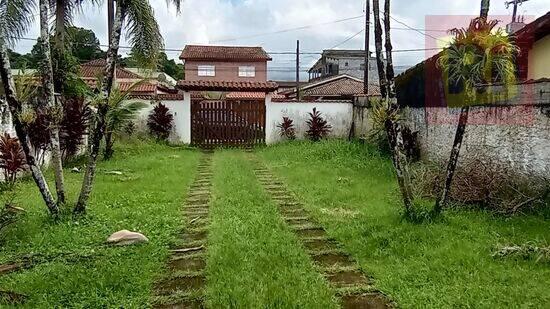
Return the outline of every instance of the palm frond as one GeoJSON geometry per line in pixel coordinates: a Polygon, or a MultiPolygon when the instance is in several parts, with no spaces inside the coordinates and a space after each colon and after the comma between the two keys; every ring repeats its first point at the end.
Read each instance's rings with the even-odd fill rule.
{"type": "Polygon", "coordinates": [[[141,101],[133,100],[134,101],[128,99],[130,93],[137,87],[149,81],[145,79],[132,84],[126,91],[121,91],[120,88],[116,87],[112,90],[109,100],[109,110],[106,117],[106,132],[120,132],[127,123],[135,119],[140,110],[146,107],[147,105],[141,101]]]}
{"type": "Polygon", "coordinates": [[[30,0],[0,0],[0,31],[3,35],[0,37],[4,37],[8,45],[12,45],[28,31],[34,20],[33,12],[35,8],[35,2],[30,0]]]}
{"type": "Polygon", "coordinates": [[[181,12],[181,8],[183,4],[184,0],[166,0],[167,5],[171,5],[170,4],[174,5],[178,14],[181,12]]]}
{"type": "Polygon", "coordinates": [[[157,22],[155,18],[154,11],[148,0],[125,0],[123,4],[125,13],[126,37],[136,52],[133,56],[142,64],[148,67],[155,67],[158,59],[159,52],[164,46],[163,39],[157,22]]]}

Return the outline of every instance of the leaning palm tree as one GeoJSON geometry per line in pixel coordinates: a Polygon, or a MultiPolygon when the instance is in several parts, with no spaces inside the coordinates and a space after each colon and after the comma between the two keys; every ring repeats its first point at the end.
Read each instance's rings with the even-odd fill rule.
{"type": "Polygon", "coordinates": [[[127,37],[141,59],[156,59],[160,50],[163,46],[163,43],[158,24],[155,18],[153,10],[148,0],[117,0],[115,4],[115,13],[110,42],[107,53],[106,64],[103,74],[103,81],[100,94],[101,99],[97,106],[97,114],[90,140],[87,168],[85,172],[80,194],[76,205],[74,209],[74,213],[81,213],[85,212],[91,191],[96,169],[97,159],[100,151],[101,143],[105,133],[107,117],[109,110],[109,100],[113,87],[115,68],[123,25],[126,25],[127,37]]]}
{"type": "Polygon", "coordinates": [[[115,135],[120,133],[127,124],[135,120],[140,110],[141,110],[147,106],[146,104],[140,101],[129,99],[129,94],[148,80],[143,80],[132,84],[127,90],[122,91],[116,86],[111,93],[109,100],[109,110],[106,117],[105,143],[104,159],[107,160],[111,158],[114,153],[113,147],[115,135]]]}
{"type": "MultiPolygon", "coordinates": [[[[439,213],[446,204],[456,168],[469,115],[470,106],[480,102],[483,98],[489,95],[490,88],[482,88],[478,86],[490,84],[495,82],[506,85],[512,84],[515,80],[514,55],[517,51],[517,47],[511,42],[507,34],[502,29],[494,30],[499,21],[489,21],[483,16],[472,20],[468,28],[450,30],[454,37],[451,45],[438,60],[438,64],[446,75],[448,80],[448,86],[461,90],[459,96],[452,98],[459,102],[462,106],[451,152],[447,167],[445,183],[440,196],[436,201],[435,212],[439,213]]],[[[509,86],[504,88],[508,90],[509,86]]]]}
{"type": "Polygon", "coordinates": [[[27,127],[22,118],[23,108],[22,101],[18,99],[14,80],[11,74],[11,66],[9,60],[7,49],[9,44],[13,44],[17,38],[23,35],[27,31],[29,26],[32,22],[34,5],[32,2],[25,0],[0,0],[0,75],[4,90],[4,95],[10,111],[14,128],[17,136],[22,146],[26,161],[35,182],[50,213],[54,216],[58,215],[59,210],[49,189],[47,183],[33,154],[28,137],[27,127]]]}

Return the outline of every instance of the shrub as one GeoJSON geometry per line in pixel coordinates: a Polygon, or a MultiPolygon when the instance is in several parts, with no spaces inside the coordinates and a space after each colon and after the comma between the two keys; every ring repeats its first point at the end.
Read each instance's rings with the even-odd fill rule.
{"type": "Polygon", "coordinates": [[[306,122],[308,126],[307,135],[312,141],[318,141],[327,136],[329,132],[330,132],[332,128],[322,116],[320,112],[313,108],[313,112],[309,113],[310,119],[306,122]]]}
{"type": "MultiPolygon", "coordinates": [[[[548,207],[548,198],[550,191],[548,179],[532,175],[526,176],[518,175],[509,170],[505,165],[480,154],[478,154],[457,167],[455,179],[449,195],[450,199],[461,204],[480,206],[504,214],[513,214],[524,211],[541,210],[548,207]]],[[[436,198],[442,190],[442,184],[445,178],[445,169],[441,166],[434,164],[418,164],[413,166],[411,176],[416,195],[420,197],[436,198]]]]}
{"type": "Polygon", "coordinates": [[[4,133],[4,134],[0,136],[0,167],[4,173],[5,180],[10,183],[14,183],[17,177],[17,173],[25,170],[26,164],[25,156],[22,148],[20,144],[18,139],[14,137],[12,138],[8,133],[4,133]]]}
{"type": "Polygon", "coordinates": [[[153,109],[148,117],[147,125],[150,133],[159,140],[165,140],[168,138],[173,127],[173,115],[169,111],[167,107],[161,103],[159,103],[153,109]]]}
{"type": "Polygon", "coordinates": [[[39,162],[42,162],[45,153],[49,147],[50,143],[50,120],[48,116],[46,111],[42,108],[36,108],[34,115],[34,120],[28,124],[28,132],[29,140],[33,148],[35,156],[39,162]]]}
{"type": "Polygon", "coordinates": [[[72,97],[63,101],[64,109],[63,119],[60,124],[60,141],[62,153],[65,160],[76,155],[83,144],[85,136],[88,134],[88,130],[91,119],[91,111],[87,103],[86,104],[83,97],[72,97]]]}
{"type": "Polygon", "coordinates": [[[288,117],[283,117],[283,122],[277,125],[277,126],[280,130],[280,136],[286,138],[290,140],[294,140],[295,138],[295,130],[293,122],[293,120],[288,117]]]}

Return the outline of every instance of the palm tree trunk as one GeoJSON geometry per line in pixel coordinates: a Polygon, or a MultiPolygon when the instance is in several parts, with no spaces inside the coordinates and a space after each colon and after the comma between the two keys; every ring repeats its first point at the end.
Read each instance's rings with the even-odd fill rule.
{"type": "Polygon", "coordinates": [[[462,107],[459,119],[451,152],[446,171],[445,183],[441,193],[440,198],[436,202],[434,209],[434,211],[437,215],[441,212],[447,201],[449,193],[453,178],[455,173],[458,160],[469,115],[469,106],[464,106],[466,107],[462,107]]]}
{"type": "Polygon", "coordinates": [[[375,39],[375,47],[377,62],[377,67],[379,79],[380,89],[381,95],[383,99],[387,96],[386,85],[386,75],[384,67],[383,57],[382,52],[382,29],[380,21],[379,0],[373,0],[373,14],[375,27],[374,31],[375,39]]]}
{"type": "Polygon", "coordinates": [[[66,51],[65,48],[65,40],[67,7],[66,2],[70,0],[56,0],[55,23],[55,44],[54,48],[55,60],[57,64],[56,69],[54,76],[54,88],[57,93],[63,93],[64,86],[64,82],[66,78],[66,73],[63,67],[65,61],[64,56],[66,51]]]}
{"type": "Polygon", "coordinates": [[[487,19],[488,18],[488,14],[490,6],[490,0],[481,0],[481,4],[480,17],[487,19]]]}
{"type": "MultiPolygon", "coordinates": [[[[385,0],[384,15],[385,46],[386,54],[386,92],[388,97],[390,113],[398,112],[399,107],[397,101],[396,94],[395,77],[393,64],[391,36],[390,11],[390,0],[385,0]]],[[[407,211],[411,210],[412,202],[412,191],[410,183],[410,175],[409,175],[407,159],[405,152],[401,128],[400,124],[392,121],[393,128],[392,131],[395,137],[394,151],[398,158],[399,167],[400,171],[398,171],[398,181],[401,183],[400,186],[403,197],[404,205],[407,211]]]]}
{"type": "Polygon", "coordinates": [[[105,143],[106,143],[105,147],[104,156],[104,160],[108,160],[112,158],[114,152],[113,148],[114,144],[113,133],[111,132],[107,132],[105,135],[105,143]]]}
{"type": "Polygon", "coordinates": [[[41,194],[43,199],[51,214],[55,217],[57,217],[59,210],[51,194],[46,181],[32,153],[30,144],[28,138],[27,129],[20,119],[22,107],[16,96],[15,86],[13,78],[11,74],[11,66],[9,60],[6,43],[3,31],[0,31],[0,74],[1,80],[4,86],[5,97],[12,116],[12,121],[18,138],[22,146],[25,157],[33,178],[41,194]]]}
{"type": "MultiPolygon", "coordinates": [[[[446,205],[452,182],[456,169],[460,152],[462,145],[470,110],[469,104],[472,100],[472,96],[466,95],[466,97],[469,102],[465,102],[465,106],[462,106],[451,151],[449,160],[447,165],[445,183],[439,198],[436,201],[433,211],[435,214],[439,214],[446,205]]],[[[487,18],[490,4],[490,0],[482,0],[481,3],[480,17],[487,18]]],[[[466,88],[465,92],[475,92],[475,89],[470,89],[466,88]]]]}
{"type": "Polygon", "coordinates": [[[59,136],[59,120],[61,112],[55,98],[54,92],[53,75],[51,56],[51,51],[49,37],[48,12],[49,1],[45,0],[40,0],[40,18],[41,42],[43,55],[42,72],[42,80],[44,96],[52,124],[51,127],[51,141],[52,159],[51,161],[55,176],[55,180],[58,203],[65,204],[65,190],[63,170],[59,136]]]}
{"type": "Polygon", "coordinates": [[[85,213],[89,197],[92,190],[92,186],[95,174],[96,166],[102,140],[104,135],[106,124],[106,116],[109,108],[108,101],[114,80],[115,67],[117,58],[120,40],[122,25],[125,13],[121,4],[122,1],[116,1],[116,11],[110,45],[107,53],[106,64],[104,71],[104,79],[101,92],[103,98],[97,109],[97,116],[90,142],[88,162],[81,189],[78,201],[74,209],[74,213],[85,213]]]}
{"type": "MultiPolygon", "coordinates": [[[[389,19],[388,17],[385,18],[387,71],[384,69],[384,65],[382,57],[382,29],[380,21],[379,0],[373,0],[373,7],[375,27],[375,43],[377,59],[377,64],[381,90],[383,100],[386,100],[389,104],[389,113],[397,112],[398,106],[395,97],[394,75],[391,51],[392,50],[389,19]]],[[[403,158],[402,152],[403,146],[403,142],[400,127],[396,122],[389,118],[384,123],[385,129],[392,155],[392,162],[394,166],[398,183],[406,212],[408,213],[412,207],[411,191],[408,182],[408,172],[406,166],[406,162],[403,158]]],[[[385,9],[385,15],[389,17],[389,1],[386,0],[385,9]]]]}

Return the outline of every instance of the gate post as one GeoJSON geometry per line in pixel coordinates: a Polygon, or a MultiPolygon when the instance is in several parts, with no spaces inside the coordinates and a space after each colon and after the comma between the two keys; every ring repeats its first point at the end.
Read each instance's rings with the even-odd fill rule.
{"type": "Polygon", "coordinates": [[[182,116],[184,120],[183,123],[182,134],[181,138],[183,143],[187,144],[191,144],[191,94],[188,90],[183,93],[184,97],[183,104],[182,108],[183,114],[182,116]]]}
{"type": "Polygon", "coordinates": [[[268,92],[270,93],[266,93],[265,98],[265,143],[268,145],[273,143],[274,142],[272,136],[274,129],[273,114],[271,111],[272,98],[273,92],[268,92]]]}

